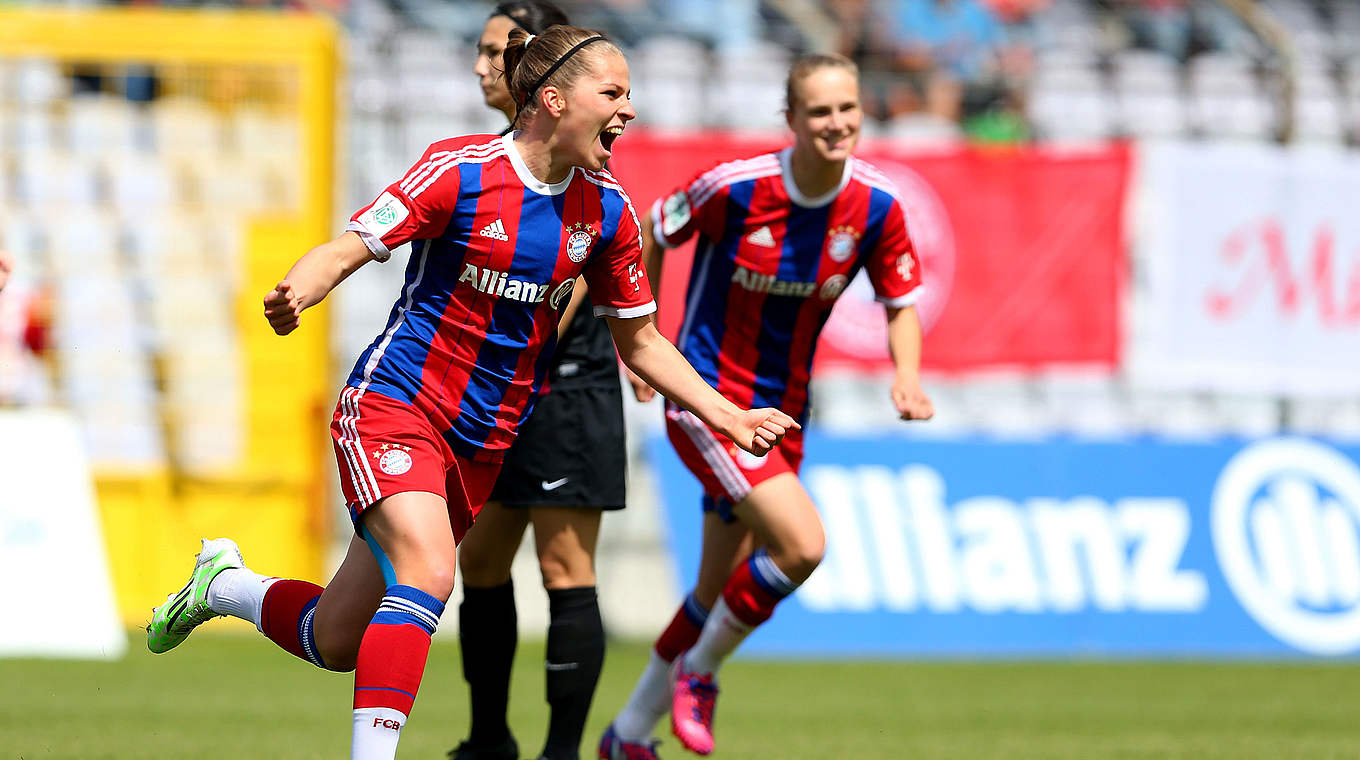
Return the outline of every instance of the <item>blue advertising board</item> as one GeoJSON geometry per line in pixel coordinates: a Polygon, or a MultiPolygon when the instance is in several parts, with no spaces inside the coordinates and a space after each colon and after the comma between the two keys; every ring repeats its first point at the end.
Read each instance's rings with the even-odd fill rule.
{"type": "MultiPolygon", "coordinates": [[[[1068,439],[1016,442],[974,439],[843,438],[808,432],[802,480],[818,505],[828,534],[827,555],[818,570],[742,647],[745,654],[911,656],[1236,656],[1353,655],[1360,644],[1360,448],[1304,438],[1176,442],[1148,439],[1098,443],[1068,439]]],[[[698,484],[662,438],[650,445],[663,493],[670,544],[682,582],[692,583],[697,570],[701,525],[698,484]]]]}

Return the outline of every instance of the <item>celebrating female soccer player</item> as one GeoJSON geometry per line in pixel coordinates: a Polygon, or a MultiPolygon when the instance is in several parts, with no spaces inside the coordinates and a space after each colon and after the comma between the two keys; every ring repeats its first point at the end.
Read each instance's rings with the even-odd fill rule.
{"type": "MultiPolygon", "coordinates": [[[[459,559],[464,585],[458,620],[463,672],[471,694],[471,729],[468,738],[450,753],[452,760],[519,760],[518,747],[506,722],[510,674],[517,641],[517,617],[510,568],[528,522],[532,522],[539,564],[549,603],[545,677],[550,716],[542,760],[576,760],[587,715],[603,663],[605,640],[595,589],[594,556],[602,510],[624,507],[626,458],[622,399],[615,352],[605,321],[578,307],[587,294],[584,279],[578,278],[559,322],[559,343],[532,415],[522,421],[518,436],[507,453],[490,499],[460,548],[459,559]]],[[[540,34],[551,25],[568,23],[564,14],[550,3],[518,0],[498,5],[483,27],[475,69],[487,104],[514,120],[516,107],[502,75],[502,55],[512,28],[540,34]]]]}
{"type": "MultiPolygon", "coordinates": [[[[921,331],[913,305],[921,293],[920,271],[901,204],[888,181],[874,167],[852,157],[861,121],[857,67],[841,56],[812,55],[797,60],[787,79],[787,121],[796,138],[792,148],[717,166],[655,204],[642,232],[649,275],[656,278],[661,251],[699,234],[679,342],[680,349],[709,384],[735,403],[773,403],[801,418],[807,412],[807,386],[815,343],[834,301],[861,267],[866,269],[879,299],[888,309],[889,342],[897,372],[891,395],[902,419],[929,419],[934,411],[918,380],[921,331]]],[[[702,558],[697,584],[660,637],[631,698],[600,741],[599,755],[606,760],[655,760],[651,729],[669,708],[674,732],[687,749],[706,755],[714,749],[712,729],[719,666],[753,628],[770,618],[777,603],[807,579],[823,557],[825,537],[816,507],[796,476],[802,459],[801,435],[793,431],[764,459],[752,457],[722,440],[688,410],[667,404],[667,431],[680,457],[703,484],[705,513],[702,558]]],[[[651,391],[639,386],[640,399],[651,391]]]]}
{"type": "Polygon", "coordinates": [[[488,497],[501,461],[543,380],[556,342],[557,323],[578,274],[588,279],[597,314],[606,315],[621,356],[634,371],[748,451],[765,454],[797,423],[776,409],[742,410],[706,385],[647,318],[655,306],[642,268],[636,219],[627,196],[603,167],[633,111],[629,101],[629,70],[621,53],[600,34],[561,25],[531,39],[516,29],[505,52],[507,75],[523,131],[501,138],[482,135],[439,141],[405,175],[354,216],[344,235],[307,252],[264,299],[265,315],[279,335],[297,328],[301,314],[369,259],[387,260],[392,247],[414,240],[406,281],[382,334],[358,357],[330,425],[343,487],[356,532],[341,567],[325,590],[305,581],[270,579],[247,570],[230,539],[205,540],[189,583],[155,611],[148,629],[148,648],[161,653],[178,645],[200,623],[222,613],[249,619],[282,648],[325,669],[355,672],[352,760],[391,760],[419,687],[430,641],[452,589],[457,546],[488,497]]]}

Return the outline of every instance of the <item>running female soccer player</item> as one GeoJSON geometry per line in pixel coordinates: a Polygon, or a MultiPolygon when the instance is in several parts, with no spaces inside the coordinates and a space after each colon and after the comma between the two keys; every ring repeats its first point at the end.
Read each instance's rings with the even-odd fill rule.
{"type": "MultiPolygon", "coordinates": [[[[605,321],[578,307],[587,294],[583,277],[578,279],[559,323],[559,344],[532,414],[522,421],[518,436],[507,453],[490,499],[459,549],[464,595],[458,611],[463,674],[470,690],[471,726],[469,737],[450,753],[451,760],[519,760],[518,746],[506,722],[510,675],[517,642],[517,614],[510,569],[528,522],[532,522],[539,565],[549,601],[545,678],[550,717],[541,760],[577,760],[584,727],[604,659],[605,639],[595,588],[594,557],[602,510],[624,508],[626,457],[622,398],[615,351],[605,321]]],[[[534,0],[520,0],[499,4],[483,26],[475,69],[487,104],[514,120],[516,107],[504,79],[502,54],[512,28],[540,35],[549,26],[568,23],[565,14],[551,4],[534,0]]]]}
{"type": "Polygon", "coordinates": [[[640,259],[637,222],[627,196],[603,167],[633,111],[629,101],[629,71],[622,54],[600,34],[573,27],[556,27],[534,38],[515,30],[505,54],[508,79],[523,130],[501,138],[483,135],[437,141],[408,173],[356,214],[343,235],[306,253],[264,298],[265,316],[279,335],[296,329],[302,313],[368,260],[387,260],[393,247],[414,240],[405,283],[382,334],[361,354],[343,391],[331,425],[340,478],[356,530],[346,557],[328,587],[262,576],[245,568],[236,545],[228,539],[205,540],[189,582],[152,613],[147,646],[156,653],[173,649],[201,622],[224,613],[249,620],[282,648],[327,670],[354,671],[352,760],[391,760],[417,693],[432,636],[453,586],[456,548],[487,499],[502,459],[545,376],[555,344],[557,322],[578,274],[589,280],[596,313],[606,315],[621,356],[641,377],[755,454],[768,452],[796,422],[776,409],[742,410],[713,391],[657,331],[648,317],[655,307],[640,259]]]}
{"type": "MultiPolygon", "coordinates": [[[[901,203],[888,180],[873,167],[852,157],[862,121],[857,68],[841,56],[812,55],[797,60],[787,80],[787,121],[796,138],[791,149],[716,166],[655,204],[643,228],[644,259],[654,280],[662,250],[699,235],[678,345],[706,381],[734,403],[774,403],[800,419],[807,415],[808,382],[815,342],[836,298],[860,268],[866,269],[877,295],[887,308],[889,342],[897,374],[890,394],[902,419],[929,419],[934,411],[918,380],[921,330],[913,305],[921,293],[920,270],[901,203]]],[[[694,414],[670,403],[666,410],[669,437],[684,463],[701,481],[705,494],[703,547],[698,582],[659,639],[631,698],[601,739],[598,755],[606,760],[656,760],[655,743],[650,737],[656,722],[670,709],[673,731],[686,748],[703,755],[715,749],[712,728],[719,664],[814,571],[823,556],[825,536],[815,505],[798,479],[803,443],[795,430],[764,459],[752,457],[722,440],[694,414]]],[[[639,386],[640,399],[652,391],[639,386]]]]}

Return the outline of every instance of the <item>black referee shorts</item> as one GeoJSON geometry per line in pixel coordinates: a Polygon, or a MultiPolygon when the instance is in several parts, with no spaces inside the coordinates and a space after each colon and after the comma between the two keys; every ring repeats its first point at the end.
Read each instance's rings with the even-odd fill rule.
{"type": "Polygon", "coordinates": [[[625,508],[626,449],[621,386],[616,384],[612,387],[593,387],[574,389],[553,389],[538,400],[530,416],[521,424],[517,438],[506,456],[490,498],[511,509],[543,506],[614,510],[625,508]]]}

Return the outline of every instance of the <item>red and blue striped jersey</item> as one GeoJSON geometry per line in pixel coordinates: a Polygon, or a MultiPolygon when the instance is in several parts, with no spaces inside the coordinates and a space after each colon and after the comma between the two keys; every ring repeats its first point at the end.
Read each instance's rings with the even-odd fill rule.
{"type": "Polygon", "coordinates": [[[358,358],[346,384],[408,403],[426,415],[456,453],[481,461],[498,461],[512,442],[521,419],[528,414],[551,363],[559,320],[577,276],[584,273],[596,316],[639,317],[656,309],[642,265],[638,221],[628,196],[609,173],[574,168],[565,180],[550,185],[534,178],[509,136],[476,135],[436,142],[407,174],[353,216],[347,230],[356,231],[379,260],[385,260],[394,246],[414,242],[402,290],[383,331],[358,358]]]}
{"type": "Polygon", "coordinates": [[[673,247],[698,234],[678,346],[702,377],[732,402],[749,407],[774,406],[801,420],[806,417],[809,380],[815,343],[836,299],[860,269],[865,268],[879,300],[892,308],[913,305],[921,294],[921,273],[902,205],[890,181],[866,161],[849,159],[838,187],[819,198],[804,197],[792,179],[789,148],[779,152],[721,164],[705,172],[653,206],[654,235],[661,246],[673,247]]]}

